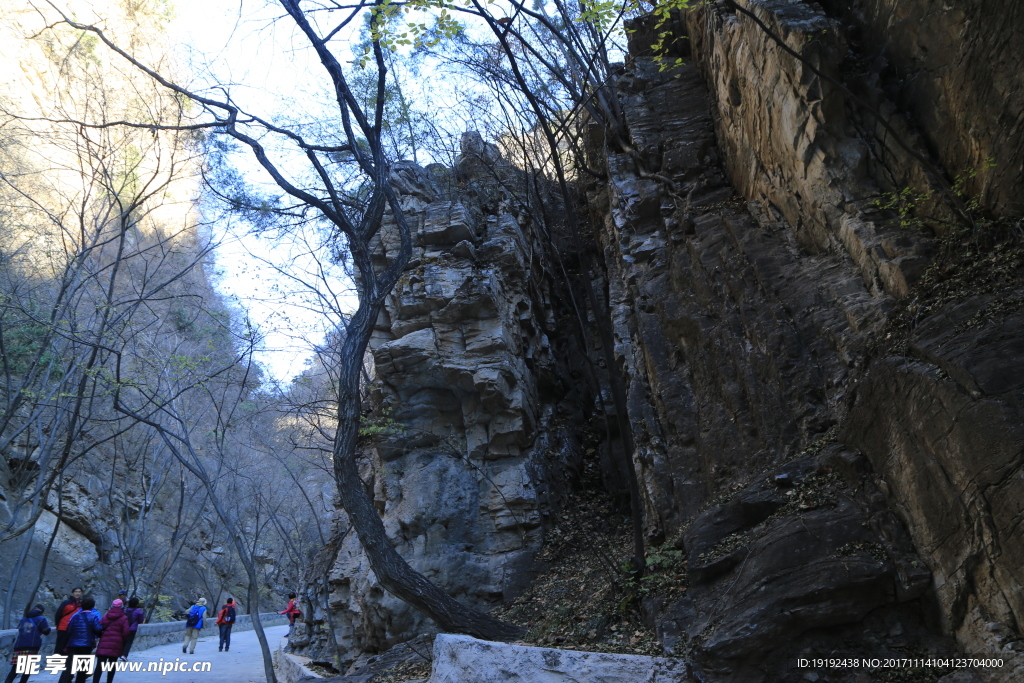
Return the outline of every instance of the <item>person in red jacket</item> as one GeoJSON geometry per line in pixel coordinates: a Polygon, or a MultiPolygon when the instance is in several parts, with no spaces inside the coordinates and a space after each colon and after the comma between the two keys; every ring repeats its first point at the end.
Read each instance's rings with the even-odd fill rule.
{"type": "Polygon", "coordinates": [[[229,651],[231,629],[236,620],[236,610],[233,598],[229,597],[219,613],[215,623],[219,626],[219,634],[220,638],[219,651],[229,651]]]}
{"type": "Polygon", "coordinates": [[[72,591],[68,599],[61,603],[57,610],[55,617],[55,622],[57,633],[54,652],[57,654],[65,654],[66,645],[68,640],[68,624],[72,616],[79,611],[82,601],[83,589],[79,587],[75,587],[72,591]]]}
{"type": "Polygon", "coordinates": [[[289,633],[286,637],[293,635],[295,622],[302,613],[297,606],[297,597],[294,592],[289,594],[289,601],[285,610],[280,613],[288,616],[289,622],[289,633]]]}
{"type": "Polygon", "coordinates": [[[107,677],[107,683],[112,683],[115,672],[115,664],[121,655],[130,632],[130,620],[125,612],[122,600],[117,599],[100,621],[102,632],[96,650],[97,660],[92,683],[99,683],[103,663],[111,662],[107,677]]]}

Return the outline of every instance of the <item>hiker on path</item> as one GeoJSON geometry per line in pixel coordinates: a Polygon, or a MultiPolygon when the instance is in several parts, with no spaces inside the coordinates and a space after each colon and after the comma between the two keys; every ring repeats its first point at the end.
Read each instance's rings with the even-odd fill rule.
{"type": "Polygon", "coordinates": [[[215,623],[219,626],[220,639],[218,651],[229,652],[231,631],[236,619],[236,611],[233,598],[229,597],[219,613],[215,623]]]}
{"type": "MultiPolygon", "coordinates": [[[[102,632],[96,649],[97,661],[92,683],[99,683],[102,664],[106,662],[115,663],[121,655],[130,632],[130,623],[121,599],[116,599],[109,610],[100,621],[102,632]]],[[[107,675],[107,683],[112,683],[115,673],[113,663],[107,675]]]]}
{"type": "MultiPolygon", "coordinates": [[[[96,637],[102,633],[100,625],[101,615],[95,608],[95,599],[88,597],[82,600],[81,607],[68,622],[67,631],[68,635],[66,649],[67,658],[64,672],[61,677],[60,683],[70,683],[72,679],[72,669],[75,656],[91,655],[96,643],[96,637]]],[[[85,683],[89,675],[87,671],[78,671],[74,683],[85,683]]]]}
{"type": "Polygon", "coordinates": [[[289,601],[286,608],[279,614],[284,614],[288,616],[289,622],[289,633],[287,637],[293,636],[295,621],[302,614],[297,605],[297,595],[293,592],[289,594],[289,601]]]}
{"type": "MultiPolygon", "coordinates": [[[[43,605],[37,605],[26,612],[18,626],[18,635],[13,647],[13,653],[11,662],[12,667],[4,683],[13,683],[17,675],[16,670],[17,658],[21,655],[37,655],[42,645],[42,636],[47,635],[52,631],[43,614],[43,605]]],[[[20,683],[27,683],[30,673],[23,673],[20,683]]]]}
{"type": "Polygon", "coordinates": [[[139,600],[136,596],[129,599],[125,612],[128,617],[130,625],[130,631],[128,637],[125,642],[121,657],[126,660],[136,636],[138,628],[145,618],[145,612],[139,605],[139,600]]]}
{"type": "Polygon", "coordinates": [[[203,628],[206,609],[206,599],[201,597],[196,602],[189,611],[188,617],[186,621],[186,630],[184,643],[182,649],[182,653],[194,654],[195,647],[198,639],[200,630],[203,628]]]}
{"type": "Polygon", "coordinates": [[[75,587],[72,591],[68,599],[61,603],[56,612],[55,619],[55,623],[57,630],[54,653],[58,654],[63,654],[67,643],[68,637],[67,630],[70,619],[80,608],[82,602],[83,590],[81,587],[75,587]]]}

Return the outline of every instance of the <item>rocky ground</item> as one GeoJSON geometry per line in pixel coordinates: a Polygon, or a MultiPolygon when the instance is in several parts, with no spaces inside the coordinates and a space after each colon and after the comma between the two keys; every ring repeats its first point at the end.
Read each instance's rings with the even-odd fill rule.
{"type": "Polygon", "coordinates": [[[638,600],[656,588],[683,594],[686,589],[685,567],[680,553],[664,554],[652,550],[648,558],[656,570],[637,587],[626,571],[631,553],[630,525],[626,512],[606,495],[590,490],[569,497],[539,556],[549,567],[520,597],[494,611],[500,617],[529,628],[523,642],[547,647],[627,654],[660,655],[663,651],[655,635],[644,622],[638,600]]]}

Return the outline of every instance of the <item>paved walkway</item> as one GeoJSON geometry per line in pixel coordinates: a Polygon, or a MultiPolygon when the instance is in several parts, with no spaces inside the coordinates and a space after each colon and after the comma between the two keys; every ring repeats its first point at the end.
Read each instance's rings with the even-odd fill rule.
{"type": "MultiPolygon", "coordinates": [[[[128,662],[142,662],[142,672],[123,671],[115,674],[115,683],[266,683],[261,649],[254,630],[232,633],[230,652],[217,651],[218,638],[216,634],[200,638],[196,647],[194,655],[182,654],[180,642],[132,652],[128,662]],[[165,675],[155,671],[146,671],[150,662],[158,662],[161,668],[175,661],[194,665],[198,662],[210,662],[209,671],[197,672],[168,671],[165,675]]],[[[266,628],[265,632],[272,651],[276,651],[279,643],[289,630],[287,625],[266,628]]],[[[45,683],[45,675],[33,678],[45,683]]],[[[100,682],[105,683],[105,673],[100,682]]]]}

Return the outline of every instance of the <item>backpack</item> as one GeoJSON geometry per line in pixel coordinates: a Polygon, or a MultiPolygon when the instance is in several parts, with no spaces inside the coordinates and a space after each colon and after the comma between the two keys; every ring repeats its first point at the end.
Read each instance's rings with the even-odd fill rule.
{"type": "Polygon", "coordinates": [[[194,608],[190,612],[188,618],[186,622],[186,626],[194,628],[197,627],[200,620],[200,613],[194,608]]]}
{"type": "Polygon", "coordinates": [[[33,639],[38,634],[39,630],[35,619],[31,618],[23,618],[19,627],[19,639],[29,640],[33,639]]]}
{"type": "Polygon", "coordinates": [[[19,625],[18,634],[15,644],[16,647],[30,648],[34,647],[38,648],[41,644],[41,638],[42,634],[39,627],[40,617],[27,617],[22,619],[19,625]]]}
{"type": "Polygon", "coordinates": [[[235,619],[235,610],[233,606],[225,605],[220,612],[216,621],[217,625],[230,625],[234,623],[235,619]]]}
{"type": "Polygon", "coordinates": [[[81,610],[79,603],[70,602],[66,602],[59,608],[56,621],[58,630],[60,630],[62,622],[65,629],[66,629],[72,617],[81,610]]]}

